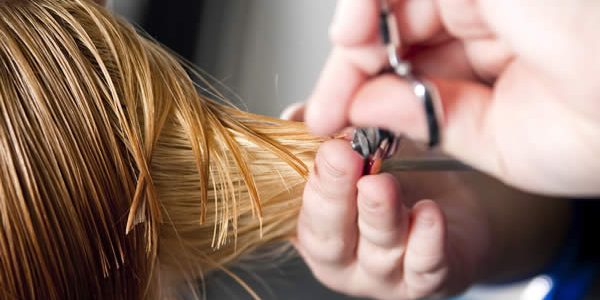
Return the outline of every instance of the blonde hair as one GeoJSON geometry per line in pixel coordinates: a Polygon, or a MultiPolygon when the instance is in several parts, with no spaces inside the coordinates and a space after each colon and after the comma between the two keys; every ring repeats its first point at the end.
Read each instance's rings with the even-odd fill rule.
{"type": "Polygon", "coordinates": [[[130,25],[112,16],[101,7],[84,0],[0,0],[0,250],[0,296],[4,298],[33,299],[96,298],[119,299],[166,298],[174,296],[172,288],[184,281],[200,277],[210,270],[222,268],[241,254],[266,243],[285,239],[293,235],[302,189],[320,139],[310,136],[301,124],[250,114],[207,98],[200,93],[188,73],[197,74],[156,43],[139,35],[130,25]]]}

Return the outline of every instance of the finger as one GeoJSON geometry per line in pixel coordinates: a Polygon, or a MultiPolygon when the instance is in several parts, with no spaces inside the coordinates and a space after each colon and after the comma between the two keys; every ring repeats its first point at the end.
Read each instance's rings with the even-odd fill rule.
{"type": "Polygon", "coordinates": [[[472,0],[439,0],[439,6],[440,16],[446,30],[454,37],[455,37],[465,44],[466,51],[473,69],[480,77],[488,82],[493,82],[499,74],[512,59],[513,54],[506,41],[498,38],[496,33],[489,25],[480,6],[480,1],[472,0]]]}
{"type": "Polygon", "coordinates": [[[409,83],[394,75],[384,75],[365,84],[357,94],[350,111],[350,121],[356,126],[379,127],[390,129],[399,134],[406,134],[414,139],[422,141],[426,140],[427,136],[427,132],[425,126],[425,118],[423,112],[423,107],[410,88],[409,83]]]}
{"type": "Polygon", "coordinates": [[[395,178],[390,174],[384,173],[384,174],[365,176],[358,183],[358,223],[361,241],[363,240],[377,247],[384,248],[392,248],[402,243],[404,238],[403,234],[408,224],[406,209],[401,200],[400,188],[395,178]]]}
{"type": "Polygon", "coordinates": [[[348,110],[350,102],[358,88],[371,76],[378,72],[385,63],[385,55],[382,47],[372,47],[356,48],[350,49],[338,47],[334,48],[324,68],[313,93],[308,102],[305,115],[307,124],[314,133],[321,135],[330,135],[347,126],[348,122],[348,110]]]}
{"type": "Polygon", "coordinates": [[[355,46],[373,41],[378,34],[379,18],[379,1],[369,0],[365,1],[347,0],[338,0],[337,6],[335,12],[330,28],[330,36],[334,44],[345,46],[355,46]]]}
{"type": "Polygon", "coordinates": [[[448,40],[430,47],[421,47],[412,51],[407,54],[406,58],[412,62],[415,73],[427,76],[471,80],[483,80],[492,83],[513,59],[513,52],[504,41],[494,38],[481,39],[472,39],[464,41],[453,39],[448,40]]]}
{"type": "Polygon", "coordinates": [[[479,6],[479,1],[475,0],[439,0],[439,10],[442,21],[447,31],[454,36],[461,39],[476,39],[489,38],[495,36],[485,20],[479,6]]]}
{"type": "Polygon", "coordinates": [[[404,45],[425,44],[429,44],[436,41],[439,37],[445,33],[441,20],[438,8],[435,0],[399,0],[392,3],[393,9],[396,15],[400,38],[404,45]]]}
{"type": "MultiPolygon", "coordinates": [[[[347,0],[339,0],[330,30],[330,38],[336,46],[353,47],[369,44],[380,43],[379,28],[380,1],[374,0],[365,1],[347,0]]],[[[396,18],[400,38],[405,45],[420,43],[433,39],[443,32],[442,24],[435,1],[431,0],[399,0],[395,1],[390,1],[391,8],[396,18]]]]}
{"type": "Polygon", "coordinates": [[[390,276],[393,272],[399,268],[403,256],[408,224],[408,212],[402,201],[400,189],[396,180],[391,174],[364,176],[358,183],[358,218],[359,238],[357,252],[357,260],[362,269],[371,276],[384,277],[390,276]]]}
{"type": "Polygon", "coordinates": [[[447,271],[446,246],[446,225],[444,216],[438,204],[430,200],[422,200],[415,205],[412,210],[411,224],[404,263],[404,277],[407,284],[412,290],[407,292],[412,296],[420,297],[434,292],[443,279],[447,271]]]}
{"type": "MultiPolygon", "coordinates": [[[[497,167],[493,129],[489,128],[492,123],[486,118],[492,102],[492,93],[490,87],[475,82],[444,79],[429,79],[430,83],[436,88],[441,101],[444,119],[440,120],[441,146],[446,152],[476,167],[495,172],[497,167]]],[[[422,101],[416,97],[408,82],[393,75],[385,75],[371,81],[363,86],[357,93],[350,111],[350,121],[357,126],[370,126],[387,128],[398,134],[404,134],[415,140],[424,142],[428,140],[428,132],[425,114],[422,101]]]]}
{"type": "Polygon", "coordinates": [[[286,120],[295,121],[300,122],[304,120],[305,103],[299,102],[301,103],[296,103],[292,104],[284,109],[280,115],[280,118],[286,120]]]}
{"type": "MultiPolygon", "coordinates": [[[[378,1],[340,0],[334,24],[341,24],[343,34],[339,36],[334,33],[332,38],[336,44],[321,74],[314,91],[309,100],[305,116],[308,127],[315,133],[321,135],[331,135],[348,125],[348,111],[351,100],[359,87],[368,79],[380,71],[387,62],[386,54],[377,36],[378,12],[378,1]],[[367,24],[366,29],[355,24],[367,24]]],[[[399,23],[401,33],[406,39],[423,40],[433,37],[434,33],[442,31],[439,26],[440,22],[431,0],[423,1],[408,0],[394,3],[394,10],[398,15],[406,14],[402,19],[409,23],[399,23]],[[419,17],[413,16],[422,11],[430,11],[430,13],[419,17]],[[420,27],[422,23],[439,24],[420,27]]]]}
{"type": "Polygon", "coordinates": [[[314,171],[310,176],[304,192],[304,199],[299,218],[298,231],[298,242],[307,261],[313,268],[342,265],[354,256],[356,241],[356,183],[362,172],[362,159],[352,150],[346,141],[332,140],[323,144],[317,154],[314,171]]]}
{"type": "Polygon", "coordinates": [[[474,72],[482,79],[490,83],[494,82],[501,72],[505,70],[507,66],[514,58],[514,53],[506,43],[499,39],[491,38],[493,39],[477,39],[465,41],[464,45],[466,54],[474,72]]]}

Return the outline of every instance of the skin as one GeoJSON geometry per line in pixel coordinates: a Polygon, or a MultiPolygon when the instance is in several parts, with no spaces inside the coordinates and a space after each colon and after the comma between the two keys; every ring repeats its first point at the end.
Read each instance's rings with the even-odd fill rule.
{"type": "MultiPolygon", "coordinates": [[[[318,280],[333,290],[351,295],[381,299],[418,299],[424,297],[441,297],[459,293],[475,282],[506,280],[532,275],[550,262],[559,248],[569,223],[570,209],[566,201],[540,197],[517,191],[479,173],[473,172],[410,172],[361,176],[363,161],[350,147],[347,141],[333,140],[324,143],[319,150],[305,190],[294,244],[318,280]]],[[[303,117],[303,105],[293,105],[281,115],[286,118],[300,121],[303,117]]],[[[418,155],[419,151],[410,144],[403,144],[399,155],[418,155]]]]}
{"type": "MultiPolygon", "coordinates": [[[[600,194],[600,186],[595,175],[600,173],[600,161],[597,157],[600,147],[600,61],[597,57],[600,47],[596,29],[600,27],[600,2],[585,0],[419,0],[391,0],[402,41],[402,54],[413,63],[415,72],[436,86],[442,101],[445,117],[442,123],[442,150],[515,187],[547,195],[594,196],[600,194]]],[[[333,49],[319,80],[308,102],[306,122],[315,133],[329,135],[349,125],[385,127],[419,141],[427,141],[427,133],[422,106],[405,81],[395,75],[377,75],[387,61],[378,33],[378,1],[340,0],[330,31],[333,49]]]]}
{"type": "MultiPolygon", "coordinates": [[[[599,195],[600,188],[594,175],[600,172],[600,161],[596,158],[600,145],[599,106],[600,84],[597,80],[600,60],[593,59],[600,48],[594,29],[600,25],[600,5],[593,1],[541,0],[518,1],[514,0],[392,0],[402,41],[402,53],[412,62],[416,73],[435,85],[442,99],[445,117],[442,124],[442,150],[513,186],[539,193],[554,195],[599,195]]],[[[295,244],[317,278],[331,288],[347,294],[385,299],[412,299],[453,294],[476,282],[511,279],[533,274],[547,264],[560,246],[569,221],[570,210],[567,201],[547,199],[516,191],[480,174],[458,174],[444,173],[359,176],[362,162],[344,141],[329,141],[318,151],[315,168],[306,187],[295,244]]],[[[418,141],[427,141],[423,109],[405,81],[393,75],[378,75],[387,62],[377,31],[378,1],[340,0],[330,31],[334,47],[308,104],[305,121],[316,134],[329,135],[350,125],[385,127],[418,141]]],[[[287,114],[302,119],[303,108],[297,108],[287,114]]]]}

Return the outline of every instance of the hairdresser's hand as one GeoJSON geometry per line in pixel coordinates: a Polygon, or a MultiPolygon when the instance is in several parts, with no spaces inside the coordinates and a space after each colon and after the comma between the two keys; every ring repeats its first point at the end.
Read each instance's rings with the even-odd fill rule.
{"type": "MultiPolygon", "coordinates": [[[[414,63],[416,72],[438,87],[444,106],[446,120],[442,127],[442,148],[447,152],[515,186],[542,193],[577,195],[599,195],[600,189],[597,177],[600,172],[600,77],[600,42],[597,31],[600,26],[600,2],[577,0],[533,0],[529,1],[507,0],[391,0],[397,18],[405,55],[414,63]]],[[[314,132],[325,135],[335,132],[348,125],[386,127],[421,141],[428,139],[421,103],[414,96],[405,81],[391,75],[375,75],[387,62],[378,34],[378,1],[339,0],[336,14],[330,32],[334,47],[308,105],[306,115],[307,123],[314,132]]]]}
{"type": "Polygon", "coordinates": [[[317,278],[328,287],[347,294],[385,299],[413,299],[429,296],[453,294],[462,290],[479,276],[479,267],[490,266],[484,260],[488,245],[489,226],[478,204],[458,179],[446,173],[424,174],[409,174],[399,182],[389,174],[371,175],[360,178],[363,160],[350,148],[348,141],[335,140],[323,143],[317,154],[314,169],[310,176],[305,189],[295,245],[317,278]]]}

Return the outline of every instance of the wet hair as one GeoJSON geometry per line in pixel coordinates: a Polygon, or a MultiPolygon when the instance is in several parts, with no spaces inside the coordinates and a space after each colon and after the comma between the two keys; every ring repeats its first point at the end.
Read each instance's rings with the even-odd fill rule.
{"type": "Polygon", "coordinates": [[[262,245],[286,239],[293,235],[303,187],[316,150],[321,140],[308,134],[303,124],[247,113],[206,95],[194,82],[204,78],[157,43],[139,34],[134,28],[91,1],[79,0],[0,0],[0,222],[0,297],[4,299],[145,299],[170,298],[179,287],[200,278],[209,271],[224,268],[239,256],[262,245]]]}

